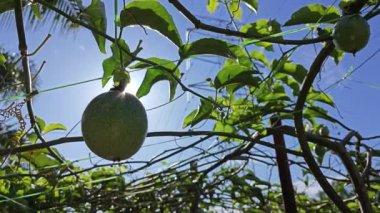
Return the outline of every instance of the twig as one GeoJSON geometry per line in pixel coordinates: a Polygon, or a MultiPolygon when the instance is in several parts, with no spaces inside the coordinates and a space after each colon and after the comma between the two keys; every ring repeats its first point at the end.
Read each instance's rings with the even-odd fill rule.
{"type": "Polygon", "coordinates": [[[310,169],[312,173],[324,191],[335,204],[341,212],[351,212],[350,210],[343,201],[325,177],[319,166],[315,160],[308,144],[306,134],[303,123],[303,111],[307,96],[309,92],[315,78],[321,69],[322,65],[326,59],[334,49],[334,46],[332,42],[328,42],[324,48],[320,52],[312,64],[309,72],[305,78],[302,85],[294,110],[294,119],[297,135],[304,157],[305,161],[310,169]]]}
{"type": "Polygon", "coordinates": [[[206,24],[202,22],[198,19],[185,7],[178,1],[180,0],[168,0],[175,8],[183,14],[186,18],[192,22],[195,28],[197,28],[216,33],[221,34],[243,38],[259,39],[261,41],[266,41],[266,42],[282,44],[289,45],[300,45],[311,44],[326,41],[331,40],[331,37],[328,35],[323,35],[323,36],[311,39],[297,40],[289,40],[278,38],[273,38],[261,37],[257,35],[254,35],[233,30],[221,28],[206,24]]]}
{"type": "MultiPolygon", "coordinates": [[[[25,33],[23,21],[22,6],[22,0],[15,0],[15,15],[17,30],[19,41],[19,48],[22,59],[22,63],[24,74],[24,83],[26,95],[32,93],[32,80],[29,61],[26,38],[25,33]]],[[[43,143],[46,142],[42,136],[37,126],[35,117],[31,97],[26,99],[27,108],[30,119],[31,126],[34,130],[37,136],[43,143]]],[[[51,156],[52,156],[60,162],[63,163],[63,161],[51,148],[47,148],[51,156]]]]}
{"type": "MultiPolygon", "coordinates": [[[[233,139],[237,139],[254,142],[260,145],[270,148],[274,149],[274,145],[270,143],[245,136],[229,133],[224,132],[204,131],[164,131],[160,132],[149,132],[146,137],[158,137],[173,136],[177,137],[196,136],[218,136],[227,137],[233,139]]],[[[17,153],[24,152],[32,150],[45,148],[61,144],[72,142],[79,142],[83,141],[83,137],[67,137],[61,138],[44,143],[27,145],[19,147],[12,149],[0,149],[0,155],[14,154],[17,153]]],[[[285,149],[287,153],[292,154],[296,156],[302,156],[302,153],[289,149],[285,149]]],[[[272,135],[269,133],[264,136],[259,137],[262,138],[272,135]]],[[[275,130],[269,129],[270,132],[275,130]]]]}
{"type": "MultiPolygon", "coordinates": [[[[332,42],[328,42],[324,48],[319,53],[311,66],[310,70],[303,83],[296,104],[294,116],[294,120],[299,141],[302,150],[304,154],[304,158],[314,176],[322,188],[339,209],[343,212],[350,212],[349,208],[345,204],[341,198],[327,180],[315,160],[309,147],[303,124],[303,110],[306,100],[308,94],[316,76],[320,71],[325,60],[334,49],[332,42]]],[[[367,190],[356,166],[345,148],[343,144],[336,144],[335,149],[347,170],[357,193],[362,212],[372,212],[372,210],[367,190]]]]}
{"type": "MultiPolygon", "coordinates": [[[[288,158],[284,148],[286,148],[285,141],[283,134],[279,133],[274,133],[273,136],[276,154],[276,159],[278,167],[279,175],[281,186],[283,199],[285,208],[285,212],[290,213],[297,213],[297,208],[293,186],[292,181],[290,170],[288,162],[288,158]]],[[[281,120],[276,115],[271,117],[270,121],[273,128],[281,127],[281,120]]]]}

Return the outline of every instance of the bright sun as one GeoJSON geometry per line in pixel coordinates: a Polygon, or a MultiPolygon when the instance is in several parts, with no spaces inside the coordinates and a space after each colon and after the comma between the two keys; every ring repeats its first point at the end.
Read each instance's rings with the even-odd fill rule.
{"type": "Polygon", "coordinates": [[[135,81],[131,80],[129,84],[127,86],[125,90],[126,92],[136,95],[136,93],[138,89],[138,85],[135,81]]]}

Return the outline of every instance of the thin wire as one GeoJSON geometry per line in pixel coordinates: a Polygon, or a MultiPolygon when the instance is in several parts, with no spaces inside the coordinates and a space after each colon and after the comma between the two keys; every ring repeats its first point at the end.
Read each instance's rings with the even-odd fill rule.
{"type": "Polygon", "coordinates": [[[76,86],[81,84],[88,83],[94,81],[100,80],[103,78],[101,77],[97,78],[84,81],[74,83],[60,86],[55,87],[43,90],[38,91],[38,93],[43,93],[51,91],[65,88],[73,86],[76,86]]]}
{"type": "Polygon", "coordinates": [[[329,90],[337,85],[341,82],[347,79],[355,72],[357,71],[368,62],[375,56],[380,52],[380,48],[379,48],[358,66],[355,68],[351,70],[350,70],[340,79],[323,90],[323,92],[325,92],[329,90]]]}
{"type": "MultiPolygon", "coordinates": [[[[35,96],[39,94],[51,91],[65,88],[75,86],[82,84],[87,83],[94,81],[101,80],[102,78],[103,77],[99,77],[97,78],[91,79],[74,83],[70,84],[63,85],[51,88],[38,91],[34,91],[37,93],[33,94],[31,95],[34,96],[35,96]]],[[[148,66],[143,68],[140,68],[129,71],[130,72],[134,72],[152,68],[161,66],[169,64],[174,62],[178,62],[180,60],[173,60],[171,61],[165,62],[160,64],[148,66]]],[[[28,97],[28,94],[22,93],[19,94],[8,98],[2,99],[1,98],[0,102],[13,101],[24,98],[28,97]]]]}
{"type": "Polygon", "coordinates": [[[172,100],[163,104],[150,108],[145,111],[151,111],[159,108],[169,104],[175,101],[184,95],[186,92],[184,92],[172,100]]]}

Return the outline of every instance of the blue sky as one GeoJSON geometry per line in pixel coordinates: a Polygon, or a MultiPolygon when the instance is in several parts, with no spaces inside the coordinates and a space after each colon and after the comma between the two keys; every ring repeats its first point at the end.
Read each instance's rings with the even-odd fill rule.
{"type": "MultiPolygon", "coordinates": [[[[33,30],[27,30],[28,47],[30,51],[34,50],[50,32],[52,37],[32,59],[39,66],[43,60],[48,61],[40,75],[40,90],[92,79],[102,76],[102,61],[109,56],[109,48],[107,55],[100,53],[90,32],[85,29],[81,29],[74,33],[63,34],[58,31],[50,31],[50,27],[46,26],[33,30]]],[[[348,80],[334,87],[330,91],[334,98],[338,110],[332,108],[330,113],[341,120],[346,124],[366,136],[379,135],[380,131],[377,120],[380,119],[379,107],[380,99],[380,88],[371,88],[368,84],[380,84],[379,65],[380,53],[354,73],[351,78],[364,84],[348,80]]],[[[112,86],[111,82],[103,89],[99,80],[93,82],[43,93],[35,97],[34,104],[36,115],[42,118],[48,123],[62,123],[70,130],[81,118],[82,112],[91,99],[97,95],[108,90],[112,86]]],[[[149,131],[181,130],[183,118],[190,112],[197,107],[199,100],[191,95],[185,95],[173,103],[148,112],[149,122],[149,131]]],[[[330,59],[326,64],[318,83],[321,88],[326,88],[338,80],[352,67],[356,67],[380,48],[380,27],[380,18],[369,21],[372,30],[370,41],[366,48],[354,57],[348,54],[337,67],[330,59]]],[[[126,29],[123,37],[133,50],[139,40],[143,40],[141,57],[159,57],[174,60],[178,59],[177,50],[173,44],[155,32],[149,30],[147,35],[138,27],[126,29]]],[[[290,13],[302,6],[316,1],[302,1],[302,5],[288,0],[281,1],[268,0],[259,2],[259,11],[257,15],[249,12],[245,8],[243,20],[250,22],[263,18],[271,18],[283,23],[290,18],[290,13]]],[[[208,77],[214,77],[219,68],[218,64],[206,63],[195,60],[191,60],[189,68],[184,63],[180,71],[185,73],[184,83],[189,84],[203,81],[208,77]]],[[[150,94],[141,99],[147,109],[166,103],[169,98],[168,85],[166,81],[155,85],[150,94]]],[[[88,156],[89,150],[83,143],[77,143],[57,146],[67,159],[72,160],[78,159],[88,156]]],[[[18,44],[15,26],[0,29],[0,46],[17,53],[18,44]]],[[[195,5],[193,0],[181,1],[196,15],[227,19],[222,8],[211,15],[206,12],[206,0],[198,0],[195,5]]],[[[193,26],[166,1],[162,1],[172,15],[184,41],[187,29],[193,26]]],[[[316,54],[312,47],[304,47],[294,53],[293,60],[308,68],[316,54]]],[[[137,160],[152,157],[157,151],[170,147],[171,143],[159,146],[152,146],[144,148],[133,158],[137,160]]],[[[141,71],[132,74],[132,83],[126,90],[134,93],[140,84],[145,71],[141,71]]],[[[112,15],[113,1],[105,0],[109,20],[107,33],[113,35],[112,15]]],[[[150,138],[145,141],[146,145],[170,139],[170,138],[150,138]]],[[[66,136],[65,132],[56,132],[49,135],[49,139],[66,136]]],[[[72,131],[71,136],[81,135],[80,125],[72,131]]],[[[338,134],[340,130],[330,125],[330,131],[334,134],[338,134]]],[[[212,58],[206,58],[221,63],[224,59],[212,58]]],[[[335,1],[319,1],[327,6],[335,1]]],[[[269,58],[273,59],[279,55],[268,53],[269,58]]],[[[208,123],[202,128],[209,129],[212,125],[208,123]]],[[[194,32],[190,38],[196,39],[198,35],[194,32]]],[[[305,32],[293,36],[300,38],[305,32]]],[[[178,88],[176,96],[183,92],[178,88]]],[[[370,143],[379,144],[374,141],[370,143]]]]}

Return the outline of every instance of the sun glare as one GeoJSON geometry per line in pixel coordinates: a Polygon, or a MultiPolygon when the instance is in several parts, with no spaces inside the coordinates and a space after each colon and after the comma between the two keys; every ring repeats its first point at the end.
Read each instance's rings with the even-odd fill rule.
{"type": "Polygon", "coordinates": [[[137,89],[138,91],[138,86],[139,86],[135,81],[131,80],[127,86],[125,90],[126,92],[136,95],[137,89]]]}

